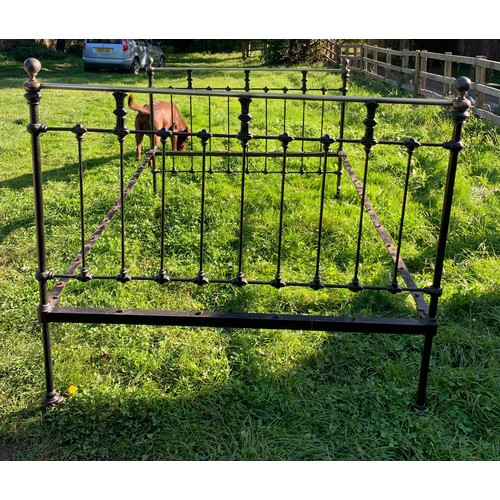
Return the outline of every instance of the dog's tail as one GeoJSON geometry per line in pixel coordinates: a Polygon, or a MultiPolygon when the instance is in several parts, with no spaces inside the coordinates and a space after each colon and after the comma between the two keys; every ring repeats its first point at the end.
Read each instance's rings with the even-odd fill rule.
{"type": "Polygon", "coordinates": [[[149,107],[150,106],[142,106],[136,103],[134,100],[132,95],[130,95],[128,100],[128,104],[131,109],[140,113],[142,113],[148,115],[150,114],[149,107]]]}

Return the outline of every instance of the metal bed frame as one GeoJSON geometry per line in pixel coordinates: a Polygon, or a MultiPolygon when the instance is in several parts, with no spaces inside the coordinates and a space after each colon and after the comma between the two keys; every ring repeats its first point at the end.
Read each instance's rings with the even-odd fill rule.
{"type": "Polygon", "coordinates": [[[29,79],[23,83],[30,113],[29,131],[31,139],[38,268],[36,278],[39,284],[40,302],[38,310],[43,339],[46,391],[43,400],[45,404],[57,404],[63,399],[54,387],[50,327],[50,323],[92,323],[141,325],[306,330],[422,335],[424,341],[415,407],[421,410],[425,408],[427,384],[433,339],[438,330],[437,313],[453,196],[453,191],[459,155],[463,147],[460,136],[471,105],[467,97],[471,80],[460,76],[455,83],[457,94],[454,99],[428,99],[347,96],[348,61],[344,59],[342,68],[330,71],[341,75],[343,85],[335,91],[341,95],[327,95],[328,88],[309,89],[306,82],[309,69],[300,69],[303,84],[297,89],[251,88],[249,74],[262,68],[229,68],[244,73],[244,87],[236,89],[193,88],[193,72],[199,68],[154,68],[160,70],[187,71],[187,89],[154,88],[152,66],[147,71],[149,82],[147,87],[116,87],[93,85],[43,83],[36,79],[42,64],[32,57],[24,62],[29,79]],[[414,298],[416,313],[415,318],[262,313],[200,310],[166,310],[66,307],[60,305],[61,293],[72,279],[83,283],[93,280],[114,280],[118,282],[149,281],[165,286],[172,282],[216,286],[235,286],[308,287],[315,290],[338,289],[367,293],[372,290],[385,291],[390,294],[408,293],[414,298]],[[209,130],[179,132],[163,129],[146,131],[160,136],[161,146],[157,151],[152,147],[128,183],[124,177],[124,138],[139,132],[126,127],[125,97],[132,93],[147,95],[152,105],[154,95],[172,99],[181,96],[186,98],[227,99],[228,103],[239,101],[239,132],[213,133],[209,130]],[[49,270],[47,263],[44,220],[44,187],[42,177],[41,135],[47,132],[73,134],[78,144],[78,160],[80,180],[81,249],[63,273],[49,270]],[[423,287],[417,286],[401,256],[406,205],[409,192],[409,178],[414,151],[424,147],[449,150],[448,168],[436,249],[432,285],[423,287]],[[309,279],[293,282],[287,281],[281,266],[285,180],[289,174],[309,174],[302,165],[297,172],[287,170],[289,158],[319,158],[320,166],[315,174],[321,177],[315,267],[309,279]],[[198,274],[194,276],[170,276],[165,266],[165,176],[180,173],[175,166],[176,157],[201,158],[201,168],[185,170],[201,176],[198,274]],[[240,200],[237,263],[237,273],[231,280],[207,276],[204,267],[205,178],[212,173],[229,173],[240,177],[240,200]],[[277,240],[276,274],[270,279],[251,279],[246,276],[243,261],[245,214],[245,181],[254,173],[279,175],[281,180],[279,233],[277,240]],[[346,283],[327,282],[319,275],[324,237],[322,228],[325,203],[325,185],[330,175],[336,177],[336,195],[341,196],[341,178],[346,171],[359,195],[359,218],[357,222],[357,248],[351,281],[346,283]],[[140,176],[151,162],[155,194],[160,175],[161,225],[158,272],[155,276],[132,276],[127,269],[125,226],[126,200],[140,176]],[[90,238],[86,239],[81,140],[87,133],[114,134],[119,142],[120,181],[118,198],[90,238]],[[294,137],[286,131],[286,122],[282,134],[254,134],[250,126],[252,102],[267,103],[271,100],[279,100],[285,113],[287,102],[312,103],[337,103],[339,107],[339,125],[337,138],[327,134],[311,137],[304,133],[303,120],[301,137],[294,137]],[[393,239],[377,215],[367,195],[368,176],[372,149],[381,144],[406,148],[407,154],[406,175],[397,237],[393,239]],[[79,124],[73,127],[51,127],[40,122],[39,113],[41,92],[53,90],[103,92],[113,94],[116,104],[116,126],[112,129],[91,129],[79,124]],[[419,143],[414,139],[387,141],[377,141],[374,133],[378,107],[400,105],[450,107],[454,130],[449,142],[419,143]],[[393,261],[390,281],[384,286],[362,284],[359,275],[364,214],[368,215],[393,261]],[[113,218],[119,214],[121,229],[121,268],[116,275],[94,276],[87,266],[86,256],[113,218]],[[364,135],[360,138],[345,138],[346,105],[360,103],[365,106],[364,135]],[[359,146],[364,150],[364,170],[362,178],[358,179],[344,149],[345,145],[359,146]],[[187,134],[192,144],[187,151],[172,151],[166,148],[167,139],[176,134],[187,134]],[[211,150],[211,141],[215,136],[227,140],[228,150],[211,150]],[[258,172],[249,170],[249,159],[254,157],[264,159],[264,168],[258,172]],[[214,170],[210,162],[212,158],[227,158],[228,169],[214,170]],[[277,172],[267,169],[268,158],[278,158],[283,166],[277,172]],[[253,151],[250,146],[256,139],[266,144],[265,149],[253,151]],[[300,152],[288,151],[291,141],[303,143],[300,152]],[[237,158],[241,166],[236,171],[229,166],[229,158],[237,158]],[[279,145],[279,150],[267,149],[268,142],[279,145]],[[229,148],[231,139],[240,145],[237,150],[229,148]],[[166,168],[166,158],[172,158],[172,170],[166,168]],[[193,147],[194,141],[199,141],[200,148],[193,147]],[[303,145],[314,144],[315,150],[303,145]],[[55,285],[49,291],[49,284],[54,281],[55,285]]]}

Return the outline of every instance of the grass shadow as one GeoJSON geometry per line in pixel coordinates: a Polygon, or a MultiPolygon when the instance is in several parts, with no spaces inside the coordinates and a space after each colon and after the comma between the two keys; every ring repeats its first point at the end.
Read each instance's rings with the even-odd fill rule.
{"type": "MultiPolygon", "coordinates": [[[[78,174],[78,163],[66,163],[64,166],[48,170],[44,169],[42,175],[42,183],[55,182],[68,182],[74,179],[78,174]]],[[[29,188],[33,186],[33,178],[32,173],[27,173],[0,182],[0,189],[3,188],[15,190],[19,190],[29,188]]],[[[109,156],[101,156],[93,158],[84,159],[84,167],[85,171],[91,170],[95,169],[112,161],[119,161],[119,155],[111,155],[109,156]]],[[[125,160],[135,158],[135,154],[131,152],[124,155],[125,160]]]]}
{"type": "MultiPolygon", "coordinates": [[[[415,383],[413,373],[401,365],[404,376],[397,380],[392,372],[382,373],[362,359],[380,363],[379,354],[367,354],[368,345],[354,336],[330,337],[312,333],[306,348],[297,346],[297,333],[287,332],[273,333],[235,330],[225,332],[228,375],[222,380],[181,391],[182,377],[169,391],[153,390],[149,383],[139,384],[116,383],[113,389],[85,389],[67,398],[63,405],[41,412],[41,423],[31,423],[24,430],[27,437],[13,456],[14,460],[302,460],[422,459],[427,448],[417,441],[417,436],[427,442],[432,437],[415,431],[422,419],[410,409],[415,383]],[[296,360],[284,369],[278,365],[283,349],[295,351],[296,360]]],[[[173,362],[183,371],[182,363],[189,363],[181,353],[173,362]]],[[[168,371],[158,381],[158,389],[172,374],[168,371]]]]}

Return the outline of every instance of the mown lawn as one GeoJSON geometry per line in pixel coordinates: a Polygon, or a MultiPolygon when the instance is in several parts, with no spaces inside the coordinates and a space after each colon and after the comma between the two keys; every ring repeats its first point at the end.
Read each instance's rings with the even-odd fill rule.
{"type": "MultiPolygon", "coordinates": [[[[43,410],[40,403],[44,385],[40,330],[36,314],[38,290],[34,276],[36,265],[28,108],[21,88],[26,76],[21,65],[0,65],[0,305],[0,440],[5,458],[17,460],[499,460],[500,456],[500,284],[500,176],[498,128],[473,117],[465,124],[464,149],[460,162],[439,317],[441,323],[432,358],[427,412],[421,416],[410,407],[416,392],[421,338],[312,332],[137,327],[65,324],[52,326],[55,384],[67,400],[60,406],[43,410]]],[[[137,306],[271,310],[297,312],[355,312],[384,314],[394,301],[381,296],[365,300],[364,295],[303,291],[292,297],[290,290],[221,288],[172,286],[162,288],[150,283],[91,283],[87,285],[72,283],[65,292],[68,305],[84,300],[90,305],[137,306]]],[[[44,174],[48,255],[51,267],[62,271],[78,250],[78,180],[74,139],[48,133],[44,138],[44,174]]],[[[403,256],[422,283],[433,275],[426,248],[433,241],[446,167],[446,153],[434,150],[416,157],[411,179],[412,195],[407,230],[410,235],[403,256]]],[[[195,276],[198,247],[199,175],[170,177],[168,214],[172,225],[167,233],[169,271],[195,276]]],[[[238,203],[239,178],[220,177],[207,180],[207,273],[234,275],[234,208],[238,203]]],[[[131,273],[155,273],[160,202],[152,193],[150,174],[144,173],[131,196],[128,255],[131,273]]],[[[286,269],[302,277],[315,259],[306,242],[317,222],[316,199],[302,194],[318,191],[319,177],[288,181],[286,269]]],[[[251,272],[273,274],[274,248],[267,247],[265,235],[275,230],[280,178],[248,181],[248,223],[258,252],[244,256],[251,272]]],[[[116,138],[91,136],[85,139],[88,220],[98,223],[116,197],[116,138]]],[[[108,95],[45,92],[40,106],[42,123],[58,125],[114,126],[108,95]]],[[[414,111],[407,107],[401,110],[381,109],[377,138],[416,137],[421,140],[448,140],[452,125],[443,111],[427,108],[414,111]]],[[[398,196],[393,197],[404,167],[404,156],[382,149],[376,151],[370,195],[393,232],[397,226],[398,196]]],[[[84,73],[78,61],[44,64],[41,81],[141,85],[146,78],[116,73],[84,73]]],[[[345,175],[342,202],[333,202],[325,220],[325,233],[337,239],[348,230],[357,211],[356,196],[345,175]]],[[[118,226],[113,224],[88,259],[98,273],[113,273],[119,264],[118,226]]],[[[355,242],[348,240],[326,249],[336,266],[322,268],[325,275],[338,279],[351,275],[341,264],[352,260],[355,242]]],[[[237,56],[205,56],[197,54],[174,61],[182,65],[188,62],[234,66],[241,64],[237,56]]],[[[349,94],[397,95],[397,91],[354,78],[349,94]]],[[[362,268],[366,281],[383,281],[375,265],[381,254],[377,247],[362,268]]],[[[360,137],[363,110],[354,106],[346,135],[360,137]]],[[[137,168],[132,137],[127,138],[126,170],[129,175],[137,168]]],[[[172,83],[158,73],[156,87],[186,82],[182,73],[172,83]]],[[[218,81],[226,86],[227,78],[206,75],[198,86],[218,81]]],[[[222,110],[214,114],[214,126],[226,126],[222,110]]],[[[204,112],[194,115],[195,130],[204,127],[204,112]]],[[[396,298],[397,312],[407,314],[408,303],[396,298]]],[[[284,74],[277,73],[267,85],[283,85],[284,74]]]]}

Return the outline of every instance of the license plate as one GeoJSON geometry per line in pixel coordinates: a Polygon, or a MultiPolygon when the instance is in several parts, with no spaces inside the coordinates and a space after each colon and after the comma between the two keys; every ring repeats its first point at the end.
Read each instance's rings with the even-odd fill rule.
{"type": "Polygon", "coordinates": [[[96,52],[103,53],[111,53],[112,51],[112,49],[110,48],[95,48],[96,52]]]}

